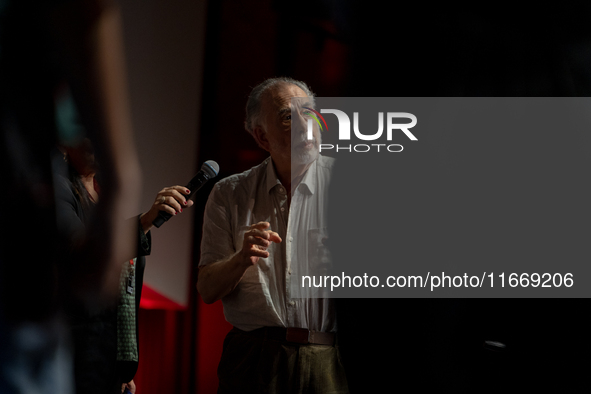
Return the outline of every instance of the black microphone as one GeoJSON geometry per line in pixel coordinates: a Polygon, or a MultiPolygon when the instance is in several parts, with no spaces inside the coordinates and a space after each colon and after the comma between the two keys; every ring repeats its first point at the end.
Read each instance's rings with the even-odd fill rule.
{"type": "MultiPolygon", "coordinates": [[[[219,165],[215,161],[209,160],[202,165],[200,170],[191,180],[186,187],[189,191],[190,189],[190,194],[185,197],[187,200],[209,180],[217,176],[219,172],[219,165]]],[[[158,228],[166,221],[167,221],[173,216],[165,211],[160,211],[157,218],[153,221],[153,225],[154,225],[158,228]]]]}

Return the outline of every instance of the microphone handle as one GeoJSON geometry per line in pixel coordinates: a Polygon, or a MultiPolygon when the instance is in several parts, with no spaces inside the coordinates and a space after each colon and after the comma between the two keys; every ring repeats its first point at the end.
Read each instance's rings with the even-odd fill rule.
{"type": "MultiPolygon", "coordinates": [[[[185,186],[192,192],[186,196],[186,200],[189,200],[193,194],[201,188],[210,178],[205,172],[201,171],[185,186]]],[[[160,211],[157,218],[153,221],[153,225],[159,228],[162,224],[170,219],[172,215],[164,211],[160,211]]]]}

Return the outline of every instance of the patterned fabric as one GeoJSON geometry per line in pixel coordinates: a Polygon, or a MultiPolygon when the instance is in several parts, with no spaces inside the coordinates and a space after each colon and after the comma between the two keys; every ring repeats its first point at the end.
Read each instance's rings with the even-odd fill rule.
{"type": "Polygon", "coordinates": [[[136,319],[135,296],[136,287],[135,280],[135,276],[136,258],[124,263],[121,271],[120,280],[120,295],[117,310],[117,361],[139,361],[136,334],[136,319]]]}

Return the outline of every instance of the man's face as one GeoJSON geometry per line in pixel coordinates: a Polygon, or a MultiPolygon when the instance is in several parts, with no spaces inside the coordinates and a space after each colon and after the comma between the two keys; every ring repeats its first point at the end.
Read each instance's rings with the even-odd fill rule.
{"type": "Polygon", "coordinates": [[[262,111],[266,128],[265,138],[268,144],[263,146],[274,158],[299,164],[305,165],[314,161],[318,155],[320,139],[320,134],[316,125],[314,128],[314,140],[307,139],[307,119],[299,107],[313,105],[305,99],[299,100],[296,107],[292,106],[291,98],[296,97],[307,98],[305,92],[297,86],[285,83],[274,86],[265,92],[262,103],[262,111]]]}

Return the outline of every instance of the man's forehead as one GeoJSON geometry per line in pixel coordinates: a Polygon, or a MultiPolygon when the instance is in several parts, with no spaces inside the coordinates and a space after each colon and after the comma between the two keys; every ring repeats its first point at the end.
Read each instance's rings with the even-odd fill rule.
{"type": "Polygon", "coordinates": [[[284,108],[289,108],[293,97],[307,97],[306,93],[302,89],[295,85],[286,83],[276,85],[268,89],[267,94],[267,99],[269,100],[280,110],[284,108]]]}

